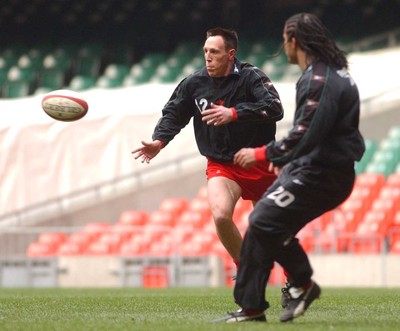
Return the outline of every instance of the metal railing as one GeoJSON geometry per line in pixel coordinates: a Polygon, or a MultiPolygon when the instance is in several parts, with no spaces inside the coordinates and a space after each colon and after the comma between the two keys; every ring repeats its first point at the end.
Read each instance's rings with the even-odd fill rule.
{"type": "Polygon", "coordinates": [[[42,219],[44,215],[63,215],[77,210],[83,206],[94,205],[104,201],[110,198],[114,198],[119,195],[138,189],[146,185],[146,178],[150,176],[154,179],[165,180],[169,175],[174,176],[181,173],[185,168],[187,163],[190,163],[190,167],[193,168],[193,163],[197,158],[201,157],[198,152],[192,152],[180,156],[166,163],[151,166],[145,169],[135,171],[129,174],[117,177],[113,179],[97,183],[97,184],[43,201],[42,202],[30,205],[24,208],[0,215],[0,229],[18,226],[25,226],[34,224],[42,219]]]}

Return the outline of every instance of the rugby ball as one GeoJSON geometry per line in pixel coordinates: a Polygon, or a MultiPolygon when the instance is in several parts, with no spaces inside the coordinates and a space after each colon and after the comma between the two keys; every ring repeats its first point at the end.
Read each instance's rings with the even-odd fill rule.
{"type": "Polygon", "coordinates": [[[88,110],[88,105],[87,101],[83,98],[81,94],[74,91],[63,89],[65,90],[55,90],[48,93],[43,97],[42,102],[42,107],[46,114],[54,119],[67,122],[71,121],[75,121],[80,119],[85,116],[88,110]]]}

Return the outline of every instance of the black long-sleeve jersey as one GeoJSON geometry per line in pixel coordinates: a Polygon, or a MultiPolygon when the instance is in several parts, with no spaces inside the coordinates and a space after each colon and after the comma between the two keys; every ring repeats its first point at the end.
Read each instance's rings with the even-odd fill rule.
{"type": "Polygon", "coordinates": [[[290,162],[296,166],[313,165],[339,169],[354,165],[354,161],[360,161],[365,149],[364,141],[358,129],[360,101],[357,86],[345,69],[336,69],[321,62],[317,62],[307,67],[297,83],[296,108],[293,127],[285,138],[279,141],[268,143],[267,148],[267,158],[277,166],[282,166],[290,162]]]}
{"type": "Polygon", "coordinates": [[[192,117],[197,145],[201,154],[214,160],[222,162],[231,162],[235,153],[243,147],[258,147],[275,140],[276,122],[283,118],[283,108],[278,94],[267,75],[258,68],[235,59],[231,73],[225,77],[212,78],[208,74],[206,68],[200,70],[182,80],[176,88],[169,100],[162,110],[162,115],[157,124],[152,136],[153,140],[160,140],[167,144],[187,125],[192,117]],[[234,107],[237,113],[237,120],[233,122],[220,126],[207,125],[202,119],[201,112],[210,108],[211,103],[222,105],[229,108],[234,107]]]}

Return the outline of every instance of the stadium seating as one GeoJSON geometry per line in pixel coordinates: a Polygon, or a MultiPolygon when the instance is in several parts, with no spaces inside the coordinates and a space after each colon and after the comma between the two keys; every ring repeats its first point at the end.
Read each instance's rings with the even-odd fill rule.
{"type": "Polygon", "coordinates": [[[77,56],[76,60],[74,64],[74,74],[96,78],[100,74],[100,70],[102,62],[102,58],[104,53],[104,50],[102,46],[98,44],[87,44],[77,49],[77,56]]]}
{"type": "Polygon", "coordinates": [[[361,173],[365,172],[367,165],[371,160],[377,148],[377,144],[374,140],[368,139],[365,140],[365,145],[366,149],[364,154],[361,160],[355,164],[356,173],[357,175],[361,173]]]}
{"type": "Polygon", "coordinates": [[[30,244],[29,245],[26,252],[27,257],[34,258],[39,258],[56,256],[57,252],[57,250],[52,247],[53,246],[45,243],[38,242],[34,242],[30,244]]]}
{"type": "MultiPolygon", "coordinates": [[[[231,258],[218,239],[208,205],[206,186],[201,186],[193,199],[168,197],[161,201],[158,208],[152,212],[140,210],[123,210],[115,222],[88,222],[81,230],[68,235],[61,233],[44,233],[26,248],[26,255],[31,258],[66,256],[111,256],[125,258],[140,258],[169,259],[175,256],[190,258],[214,255],[220,257],[225,274],[225,282],[227,286],[233,286],[232,276],[236,273],[236,268],[231,258]]],[[[348,199],[337,208],[320,216],[300,231],[298,237],[302,246],[308,253],[321,254],[339,253],[344,254],[400,254],[400,173],[367,170],[368,165],[379,160],[383,163],[393,161],[388,157],[375,156],[383,152],[397,150],[398,146],[395,142],[400,132],[395,126],[379,144],[373,141],[367,141],[367,150],[363,166],[359,166],[354,188],[348,199]]],[[[161,287],[170,286],[171,282],[170,265],[165,261],[157,265],[145,264],[142,274],[142,285],[148,287],[161,287]]],[[[247,228],[249,215],[253,207],[251,202],[239,199],[234,214],[234,220],[243,236],[247,228]]],[[[271,284],[282,284],[284,276],[280,267],[276,266],[272,271],[270,279],[271,284]]]]}
{"type": "Polygon", "coordinates": [[[104,88],[111,88],[118,87],[122,86],[122,84],[126,76],[128,75],[129,71],[129,66],[124,64],[115,64],[113,63],[108,65],[104,71],[104,73],[97,79],[96,86],[104,88]]]}
{"type": "Polygon", "coordinates": [[[86,90],[95,86],[96,82],[95,78],[94,78],[90,76],[80,75],[77,75],[73,76],[70,82],[66,87],[68,89],[75,91],[81,91],[86,90]]]}

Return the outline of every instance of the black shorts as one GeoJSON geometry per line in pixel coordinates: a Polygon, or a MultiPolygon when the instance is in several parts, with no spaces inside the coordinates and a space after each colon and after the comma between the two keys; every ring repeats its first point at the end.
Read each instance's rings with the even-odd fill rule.
{"type": "Polygon", "coordinates": [[[306,224],[324,213],[337,207],[350,195],[354,184],[355,177],[354,168],[344,170],[313,168],[308,167],[307,169],[297,169],[293,172],[287,171],[282,173],[271,187],[267,191],[256,205],[253,211],[250,215],[249,221],[250,225],[256,230],[260,230],[266,234],[294,235],[303,228],[306,224]]]}

